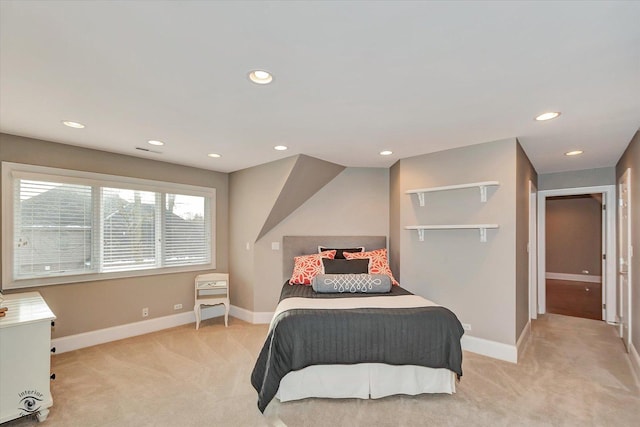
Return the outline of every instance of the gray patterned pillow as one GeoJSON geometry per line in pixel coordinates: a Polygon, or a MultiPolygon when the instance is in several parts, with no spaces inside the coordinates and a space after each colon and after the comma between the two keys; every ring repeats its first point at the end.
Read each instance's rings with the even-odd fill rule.
{"type": "Polygon", "coordinates": [[[391,289],[391,281],[389,275],[377,274],[318,274],[312,281],[312,286],[313,290],[319,293],[388,293],[391,289]]]}

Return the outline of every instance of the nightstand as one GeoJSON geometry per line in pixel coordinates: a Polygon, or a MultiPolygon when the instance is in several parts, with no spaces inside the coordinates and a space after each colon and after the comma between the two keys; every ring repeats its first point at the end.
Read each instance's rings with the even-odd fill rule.
{"type": "Polygon", "coordinates": [[[226,273],[210,273],[196,276],[195,281],[195,301],[194,310],[196,321],[196,329],[199,329],[199,325],[201,320],[201,307],[222,304],[225,306],[225,326],[228,326],[228,316],[230,307],[229,292],[229,275],[226,273]]]}

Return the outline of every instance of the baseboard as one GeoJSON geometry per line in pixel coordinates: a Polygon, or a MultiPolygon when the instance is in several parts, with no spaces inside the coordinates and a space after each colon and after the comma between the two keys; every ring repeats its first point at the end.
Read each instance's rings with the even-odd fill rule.
{"type": "MultiPolygon", "coordinates": [[[[58,338],[52,339],[52,347],[56,347],[56,354],[67,352],[79,349],[109,342],[145,334],[186,324],[195,323],[195,313],[191,311],[146,320],[97,330],[58,338]]],[[[224,308],[221,304],[216,306],[206,307],[202,308],[202,320],[224,315],[224,308]]],[[[230,314],[233,313],[234,308],[239,309],[232,305],[230,309],[230,314]]]]}
{"type": "MultiPolygon", "coordinates": [[[[195,323],[195,315],[193,311],[181,313],[88,332],[52,339],[52,346],[56,347],[56,354],[62,353],[109,342],[132,337],[186,324],[195,323]]],[[[464,350],[513,363],[517,363],[519,347],[525,340],[531,327],[529,323],[518,340],[518,347],[467,335],[463,336],[461,342],[464,350]]],[[[269,324],[273,316],[273,312],[254,312],[232,305],[230,309],[230,315],[244,321],[256,324],[269,324]]],[[[219,305],[202,309],[202,319],[207,319],[224,315],[224,307],[219,305]]]]}
{"type": "Polygon", "coordinates": [[[519,337],[516,344],[517,357],[518,361],[520,357],[523,354],[524,350],[530,341],[531,331],[531,320],[529,320],[527,324],[524,328],[519,337]]]}
{"type": "Polygon", "coordinates": [[[633,343],[631,343],[630,348],[629,354],[632,366],[636,374],[636,378],[640,383],[640,356],[633,343]]]}
{"type": "Polygon", "coordinates": [[[506,361],[513,363],[517,363],[518,355],[518,351],[517,347],[513,345],[509,345],[476,337],[471,336],[464,334],[461,340],[463,350],[506,361]]]}
{"type": "Polygon", "coordinates": [[[240,307],[231,306],[229,314],[237,318],[253,324],[269,324],[275,312],[253,312],[240,307]]]}
{"type": "Polygon", "coordinates": [[[571,274],[559,273],[547,272],[545,276],[546,279],[550,279],[572,281],[576,281],[594,283],[602,283],[602,276],[589,275],[581,274],[571,274]]]}

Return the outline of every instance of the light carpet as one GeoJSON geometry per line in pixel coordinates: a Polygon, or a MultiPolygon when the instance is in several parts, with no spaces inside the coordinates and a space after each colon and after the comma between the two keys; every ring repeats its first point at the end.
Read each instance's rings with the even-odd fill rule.
{"type": "MultiPolygon", "coordinates": [[[[51,384],[54,403],[44,427],[69,426],[236,426],[240,427],[263,426],[291,427],[304,426],[633,426],[640,425],[640,386],[614,327],[599,321],[547,314],[532,323],[531,338],[517,364],[499,361],[468,352],[464,352],[463,375],[455,395],[394,396],[376,400],[343,399],[312,399],[283,403],[273,400],[263,416],[256,407],[256,393],[250,385],[250,373],[267,332],[267,325],[253,325],[231,317],[228,329],[221,318],[204,321],[198,331],[188,325],[54,356],[51,365],[58,378],[51,384]]],[[[32,426],[38,424],[32,417],[7,422],[3,427],[32,426]]]]}

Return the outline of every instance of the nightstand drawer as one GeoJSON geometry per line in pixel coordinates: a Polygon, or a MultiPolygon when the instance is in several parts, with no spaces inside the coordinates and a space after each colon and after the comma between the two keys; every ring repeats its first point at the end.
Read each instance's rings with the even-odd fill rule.
{"type": "Polygon", "coordinates": [[[210,296],[221,295],[226,296],[227,294],[227,288],[226,286],[222,288],[199,288],[197,291],[199,296],[210,296]]]}
{"type": "Polygon", "coordinates": [[[229,286],[227,286],[227,281],[223,280],[218,280],[216,281],[212,281],[200,282],[198,281],[196,286],[197,288],[202,290],[207,289],[225,289],[229,286]]]}

